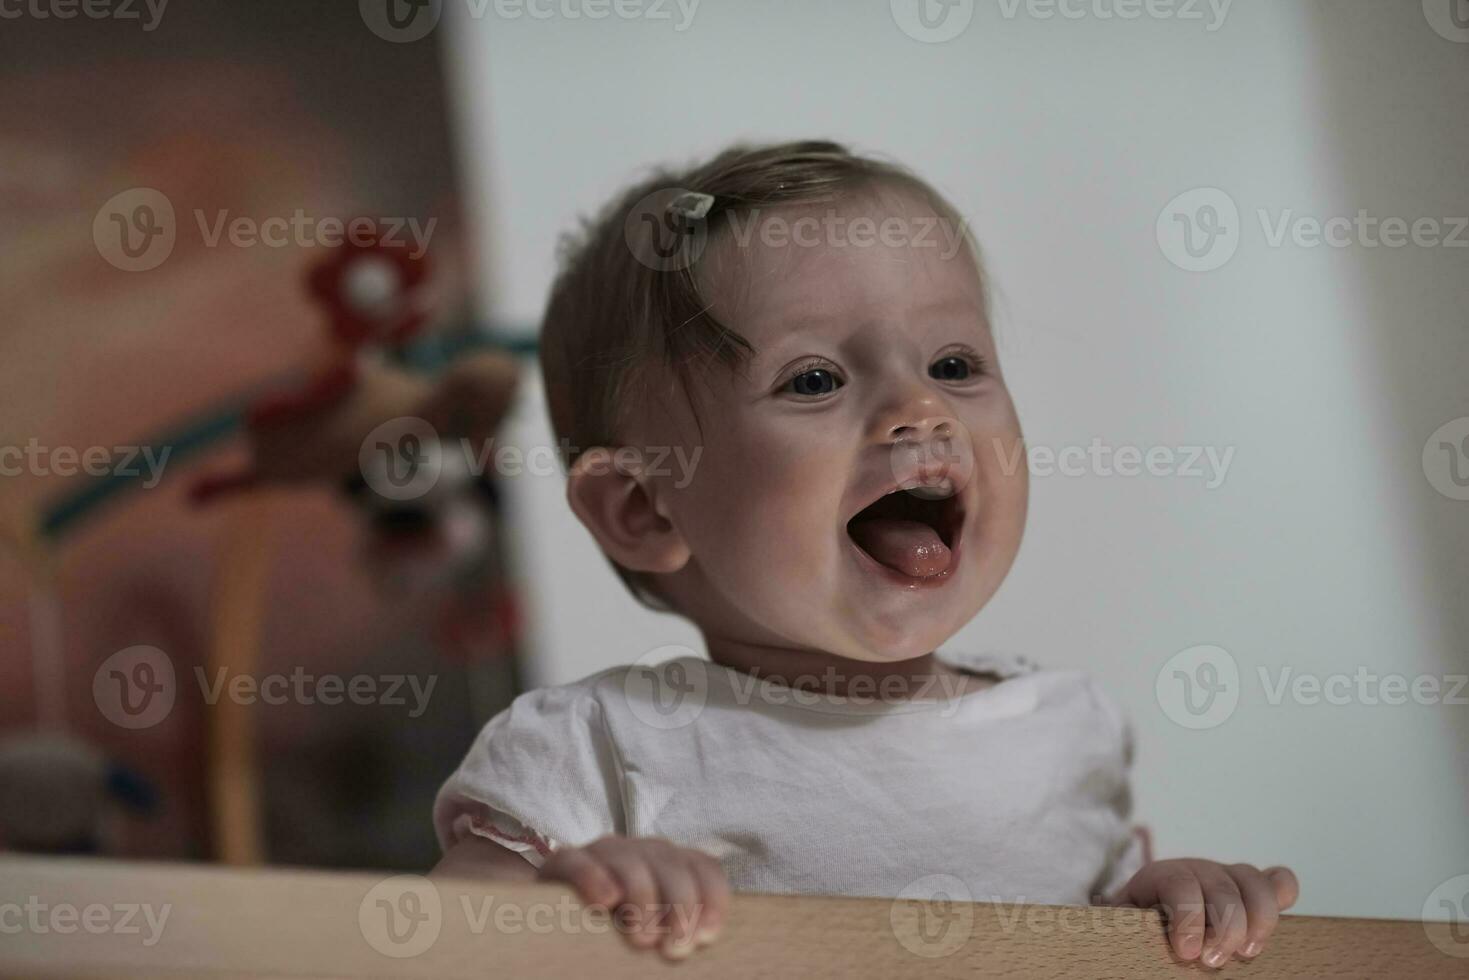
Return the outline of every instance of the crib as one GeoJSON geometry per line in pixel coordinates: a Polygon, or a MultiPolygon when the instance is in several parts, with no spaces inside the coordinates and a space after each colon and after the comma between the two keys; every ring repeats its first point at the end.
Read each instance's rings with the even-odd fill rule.
{"type": "MultiPolygon", "coordinates": [[[[640,978],[676,970],[681,977],[942,978],[1176,978],[1208,971],[1170,958],[1157,913],[1144,910],[853,898],[738,895],[721,940],[680,964],[629,949],[606,916],[578,905],[566,888],[353,872],[230,869],[217,866],[9,857],[0,860],[0,975],[9,978],[331,977],[376,978],[567,977],[640,978]]],[[[1229,964],[1222,975],[1255,978],[1404,978],[1410,980],[1469,977],[1469,937],[1460,923],[1285,916],[1261,959],[1229,964]]]]}

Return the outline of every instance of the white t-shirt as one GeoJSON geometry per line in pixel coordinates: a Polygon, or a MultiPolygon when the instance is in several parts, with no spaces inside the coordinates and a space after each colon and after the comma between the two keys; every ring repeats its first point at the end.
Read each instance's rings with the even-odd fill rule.
{"type": "Polygon", "coordinates": [[[654,666],[616,667],[574,683],[525,693],[485,726],[460,767],[441,789],[434,808],[435,831],[445,850],[469,832],[499,842],[538,866],[556,846],[586,844],[606,834],[662,837],[719,857],[735,891],[895,897],[930,875],[944,875],[952,898],[1080,905],[1123,884],[1142,863],[1142,847],[1128,825],[1130,737],[1122,716],[1085,674],[1038,669],[1021,659],[940,653],[939,658],[963,670],[1000,676],[992,687],[954,695],[952,683],[903,701],[804,692],[686,655],[654,666]]]}

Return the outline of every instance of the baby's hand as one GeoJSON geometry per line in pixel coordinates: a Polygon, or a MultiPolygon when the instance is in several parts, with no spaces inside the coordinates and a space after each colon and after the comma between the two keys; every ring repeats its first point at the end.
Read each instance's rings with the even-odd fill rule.
{"type": "Polygon", "coordinates": [[[1178,958],[1185,960],[1201,959],[1206,966],[1217,969],[1225,965],[1233,954],[1248,960],[1258,955],[1277,924],[1279,913],[1293,906],[1300,892],[1295,875],[1283,866],[1261,870],[1246,864],[1223,865],[1209,860],[1179,859],[1152,862],[1138,871],[1121,891],[1109,899],[1108,904],[1163,909],[1171,945],[1178,958]]]}
{"type": "Polygon", "coordinates": [[[540,880],[565,882],[573,887],[584,902],[614,911],[630,944],[644,949],[657,945],[665,958],[681,959],[715,939],[725,920],[730,890],[723,869],[715,859],[700,851],[679,847],[664,839],[606,836],[584,847],[565,847],[557,850],[540,868],[540,880]]]}

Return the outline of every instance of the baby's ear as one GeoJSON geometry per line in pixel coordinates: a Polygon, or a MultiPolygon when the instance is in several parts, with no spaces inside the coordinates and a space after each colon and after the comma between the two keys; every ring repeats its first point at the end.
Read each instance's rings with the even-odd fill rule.
{"type": "Polygon", "coordinates": [[[621,453],[605,447],[594,447],[580,454],[568,474],[567,497],[572,509],[597,540],[606,555],[617,564],[631,571],[670,574],[680,569],[689,561],[690,551],[682,535],[659,507],[651,480],[641,473],[635,453],[621,453]]]}

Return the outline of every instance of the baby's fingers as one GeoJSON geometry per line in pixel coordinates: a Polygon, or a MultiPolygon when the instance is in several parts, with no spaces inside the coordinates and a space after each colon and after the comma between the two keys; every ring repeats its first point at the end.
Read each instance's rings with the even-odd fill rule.
{"type": "Polygon", "coordinates": [[[558,850],[546,861],[540,870],[539,877],[546,881],[559,881],[570,885],[585,903],[610,909],[623,898],[623,890],[609,868],[584,848],[571,847],[558,850]]]}
{"type": "Polygon", "coordinates": [[[694,951],[697,923],[701,909],[701,892],[691,864],[685,854],[680,852],[653,863],[652,867],[660,895],[659,921],[662,938],[659,951],[668,959],[683,959],[694,951]]]}
{"type": "Polygon", "coordinates": [[[1156,894],[1133,896],[1141,906],[1161,906],[1167,921],[1167,931],[1170,944],[1178,957],[1185,960],[1195,960],[1202,952],[1206,923],[1203,887],[1197,877],[1189,872],[1175,872],[1159,879],[1156,885],[1156,894]]]}
{"type": "Polygon", "coordinates": [[[1264,944],[1278,924],[1280,907],[1276,887],[1266,873],[1248,864],[1237,864],[1229,867],[1228,871],[1238,887],[1244,903],[1247,924],[1245,941],[1236,951],[1237,955],[1247,959],[1253,958],[1263,952],[1264,944]]]}
{"type": "Polygon", "coordinates": [[[599,849],[600,842],[592,844],[590,849],[609,869],[621,887],[622,900],[615,913],[628,941],[637,948],[648,948],[659,942],[658,914],[659,890],[657,880],[647,858],[638,850],[614,847],[599,849]]]}
{"type": "Polygon", "coordinates": [[[1212,865],[1200,872],[1208,924],[1201,961],[1209,968],[1218,969],[1224,966],[1235,952],[1247,942],[1246,904],[1239,886],[1227,870],[1217,865],[1212,865]]]}
{"type": "Polygon", "coordinates": [[[1278,910],[1285,911],[1292,907],[1296,902],[1299,896],[1299,884],[1295,875],[1287,867],[1275,866],[1265,870],[1264,873],[1274,886],[1278,910]]]}
{"type": "Polygon", "coordinates": [[[697,881],[702,901],[702,907],[697,920],[695,939],[700,946],[714,941],[722,929],[727,915],[730,898],[730,890],[727,877],[720,863],[713,857],[701,852],[692,852],[691,867],[697,881]]]}

